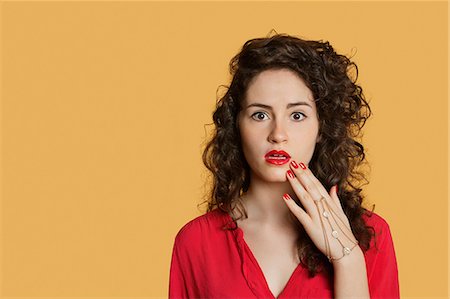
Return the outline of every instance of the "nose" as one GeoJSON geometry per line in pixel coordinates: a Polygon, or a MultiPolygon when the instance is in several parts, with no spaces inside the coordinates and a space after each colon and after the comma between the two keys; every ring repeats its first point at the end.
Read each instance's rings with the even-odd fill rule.
{"type": "Polygon", "coordinates": [[[268,137],[268,141],[271,143],[278,143],[285,142],[287,139],[287,133],[284,126],[280,121],[273,123],[273,126],[270,133],[268,137]]]}

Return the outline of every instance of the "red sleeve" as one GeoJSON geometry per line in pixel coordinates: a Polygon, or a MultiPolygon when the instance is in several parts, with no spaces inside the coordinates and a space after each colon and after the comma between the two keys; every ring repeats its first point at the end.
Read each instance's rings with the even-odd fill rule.
{"type": "Polygon", "coordinates": [[[369,249],[370,253],[368,253],[366,257],[368,281],[371,299],[379,298],[388,299],[395,299],[400,298],[399,290],[398,271],[393,241],[388,223],[380,217],[380,223],[379,228],[375,227],[377,241],[376,244],[376,248],[369,249]]]}
{"type": "Polygon", "coordinates": [[[175,239],[172,255],[170,270],[169,285],[169,298],[188,298],[188,294],[186,280],[186,276],[183,272],[183,262],[180,256],[179,249],[177,245],[177,239],[175,239]]]}

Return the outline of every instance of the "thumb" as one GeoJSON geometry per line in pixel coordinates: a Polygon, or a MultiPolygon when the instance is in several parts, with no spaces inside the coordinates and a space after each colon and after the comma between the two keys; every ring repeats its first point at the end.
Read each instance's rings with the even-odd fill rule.
{"type": "Polygon", "coordinates": [[[337,194],[338,189],[337,185],[335,185],[331,188],[330,193],[330,197],[331,197],[333,201],[340,210],[343,211],[341,203],[339,198],[337,194]]]}

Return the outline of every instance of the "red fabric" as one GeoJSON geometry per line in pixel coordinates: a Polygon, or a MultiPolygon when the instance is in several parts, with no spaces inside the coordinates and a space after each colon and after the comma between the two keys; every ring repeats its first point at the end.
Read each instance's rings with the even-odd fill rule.
{"type": "MultiPolygon", "coordinates": [[[[269,288],[262,271],[243,237],[243,231],[239,228],[230,231],[221,229],[226,224],[233,224],[232,218],[226,213],[216,209],[190,221],[180,229],[175,239],[170,270],[169,289],[169,298],[275,298],[269,288]]],[[[371,242],[371,247],[365,254],[366,267],[371,298],[399,298],[398,272],[394,248],[389,226],[385,220],[373,212],[371,217],[364,215],[364,219],[368,225],[374,227],[376,234],[378,252],[374,245],[374,238],[371,242]]],[[[333,278],[325,272],[318,273],[314,278],[308,278],[307,270],[300,264],[294,271],[284,289],[277,298],[333,298],[333,278]]]]}

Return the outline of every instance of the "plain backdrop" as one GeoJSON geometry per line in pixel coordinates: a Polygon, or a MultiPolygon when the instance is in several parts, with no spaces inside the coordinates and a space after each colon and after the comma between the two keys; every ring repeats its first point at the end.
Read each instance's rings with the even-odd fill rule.
{"type": "Polygon", "coordinates": [[[375,211],[389,222],[397,254],[402,297],[446,298],[448,277],[447,128],[448,6],[445,2],[83,2],[1,2],[1,189],[1,296],[35,298],[166,297],[172,246],[175,235],[186,222],[203,213],[197,207],[203,196],[206,171],[200,159],[207,131],[203,125],[212,122],[217,86],[229,83],[228,62],[248,39],[266,36],[271,29],[309,39],[328,40],[341,54],[352,55],[359,68],[360,80],[374,113],[366,126],[363,141],[371,167],[370,182],[364,189],[367,207],[376,204],[375,211]]]}

